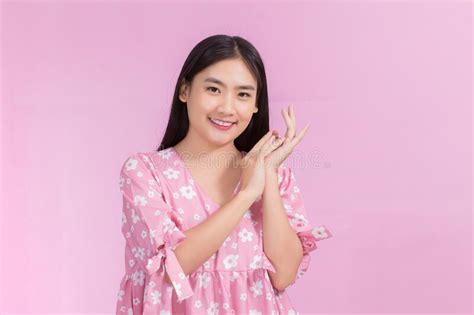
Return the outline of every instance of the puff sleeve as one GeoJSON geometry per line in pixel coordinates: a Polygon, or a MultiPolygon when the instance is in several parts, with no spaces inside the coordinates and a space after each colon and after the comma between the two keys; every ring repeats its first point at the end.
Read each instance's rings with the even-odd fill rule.
{"type": "Polygon", "coordinates": [[[290,224],[297,234],[301,242],[303,250],[303,257],[298,269],[296,279],[299,279],[307,270],[309,266],[311,258],[310,253],[317,248],[316,243],[318,241],[332,237],[332,234],[324,225],[320,226],[313,226],[309,220],[306,209],[300,189],[297,183],[294,171],[283,163],[279,169],[278,178],[281,198],[290,224]]]}
{"type": "Polygon", "coordinates": [[[122,165],[120,172],[120,190],[123,197],[122,231],[125,236],[127,244],[138,262],[137,267],[148,275],[144,293],[144,314],[153,312],[152,307],[154,297],[158,294],[156,285],[164,283],[165,271],[167,272],[171,281],[179,301],[194,295],[189,281],[189,276],[186,276],[174,253],[174,249],[186,236],[179,227],[180,225],[176,215],[163,197],[159,179],[155,174],[153,162],[146,153],[136,153],[129,156],[122,165]]]}

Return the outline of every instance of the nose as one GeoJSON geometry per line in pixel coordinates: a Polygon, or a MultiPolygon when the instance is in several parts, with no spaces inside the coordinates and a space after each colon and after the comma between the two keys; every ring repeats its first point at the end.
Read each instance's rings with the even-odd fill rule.
{"type": "Polygon", "coordinates": [[[219,105],[218,108],[218,112],[222,114],[228,114],[226,115],[233,114],[234,114],[235,110],[234,105],[234,101],[232,95],[227,95],[219,105]]]}

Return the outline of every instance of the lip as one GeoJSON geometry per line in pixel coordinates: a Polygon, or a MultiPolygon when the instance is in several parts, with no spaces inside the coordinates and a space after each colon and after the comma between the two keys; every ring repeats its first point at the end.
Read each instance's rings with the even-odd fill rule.
{"type": "Polygon", "coordinates": [[[231,123],[235,124],[237,122],[235,121],[227,121],[222,119],[210,117],[207,118],[211,119],[220,120],[224,122],[231,123]]]}
{"type": "Polygon", "coordinates": [[[235,124],[235,122],[233,123],[229,126],[224,126],[218,125],[211,121],[210,117],[208,117],[208,120],[211,125],[218,129],[223,130],[228,130],[232,128],[235,124]]]}

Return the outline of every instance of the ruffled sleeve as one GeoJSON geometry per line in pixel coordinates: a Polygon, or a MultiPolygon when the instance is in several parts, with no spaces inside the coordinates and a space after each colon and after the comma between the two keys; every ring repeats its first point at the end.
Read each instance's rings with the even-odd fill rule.
{"type": "Polygon", "coordinates": [[[135,153],[128,157],[121,167],[120,176],[120,189],[123,197],[122,230],[127,242],[141,269],[149,275],[147,285],[144,290],[144,314],[147,309],[151,311],[150,305],[154,305],[158,293],[149,288],[154,287],[159,283],[163,283],[166,270],[171,281],[179,301],[189,298],[193,293],[189,280],[189,276],[186,276],[174,253],[175,248],[186,236],[181,229],[176,214],[167,203],[163,196],[159,180],[155,174],[153,162],[146,153],[135,153]]]}
{"type": "Polygon", "coordinates": [[[299,266],[296,279],[299,279],[307,270],[309,266],[311,258],[310,253],[317,248],[316,243],[321,240],[329,238],[333,236],[331,232],[323,225],[319,226],[313,226],[309,221],[306,209],[300,189],[296,181],[294,171],[284,163],[279,167],[278,177],[280,192],[285,210],[290,224],[297,234],[301,242],[303,250],[303,257],[299,266]]]}

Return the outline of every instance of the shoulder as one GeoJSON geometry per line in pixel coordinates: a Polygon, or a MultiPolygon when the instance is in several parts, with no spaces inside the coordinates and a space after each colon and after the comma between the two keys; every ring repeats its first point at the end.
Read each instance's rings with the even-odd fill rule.
{"type": "Polygon", "coordinates": [[[171,164],[173,163],[174,158],[174,154],[173,149],[170,148],[157,151],[141,151],[130,153],[123,161],[121,167],[121,171],[132,171],[138,169],[147,169],[152,172],[158,172],[167,168],[171,164]]]}

